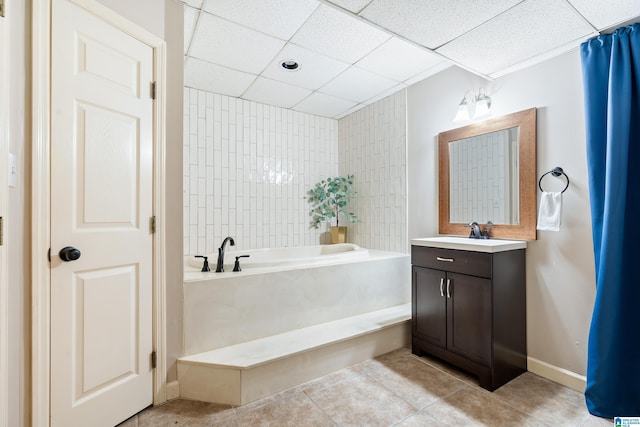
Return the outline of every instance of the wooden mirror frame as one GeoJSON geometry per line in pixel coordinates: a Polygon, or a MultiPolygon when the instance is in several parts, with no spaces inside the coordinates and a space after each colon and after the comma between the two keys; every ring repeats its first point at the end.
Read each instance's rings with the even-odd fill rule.
{"type": "Polygon", "coordinates": [[[515,127],[519,127],[519,139],[518,143],[519,151],[519,224],[496,224],[489,232],[491,238],[497,238],[531,240],[536,240],[536,209],[537,205],[536,182],[536,107],[518,112],[440,133],[438,138],[439,144],[439,234],[469,236],[469,229],[462,223],[450,223],[450,199],[449,144],[454,141],[515,127]]]}

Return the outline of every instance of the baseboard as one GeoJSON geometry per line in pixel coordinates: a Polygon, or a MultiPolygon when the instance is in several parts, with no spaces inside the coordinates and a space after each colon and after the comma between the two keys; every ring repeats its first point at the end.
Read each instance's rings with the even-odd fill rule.
{"type": "Polygon", "coordinates": [[[179,383],[178,381],[172,381],[167,384],[166,389],[166,398],[167,400],[171,400],[179,398],[180,394],[179,383]]]}
{"type": "Polygon", "coordinates": [[[586,377],[573,372],[550,364],[528,356],[527,361],[527,370],[535,374],[580,392],[583,393],[586,387],[586,377]]]}

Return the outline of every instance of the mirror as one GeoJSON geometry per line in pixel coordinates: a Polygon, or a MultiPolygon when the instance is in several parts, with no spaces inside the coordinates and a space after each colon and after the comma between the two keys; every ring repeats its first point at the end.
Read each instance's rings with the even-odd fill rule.
{"type": "Polygon", "coordinates": [[[483,225],[491,221],[495,226],[490,231],[490,237],[536,240],[536,108],[519,112],[444,132],[439,134],[439,234],[469,236],[469,229],[465,227],[469,222],[475,221],[483,225]]]}

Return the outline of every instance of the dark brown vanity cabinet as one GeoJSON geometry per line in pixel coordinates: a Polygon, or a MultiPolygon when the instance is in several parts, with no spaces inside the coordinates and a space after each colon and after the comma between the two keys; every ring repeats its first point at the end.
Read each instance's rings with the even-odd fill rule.
{"type": "Polygon", "coordinates": [[[480,385],[491,392],[526,370],[526,327],[525,250],[521,249],[490,253],[417,246],[412,246],[412,352],[418,355],[425,353],[431,354],[478,376],[480,385]]]}

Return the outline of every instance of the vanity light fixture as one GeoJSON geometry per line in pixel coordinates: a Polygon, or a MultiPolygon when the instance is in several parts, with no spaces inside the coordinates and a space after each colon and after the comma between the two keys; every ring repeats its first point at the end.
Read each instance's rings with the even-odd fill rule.
{"type": "Polygon", "coordinates": [[[481,119],[488,117],[490,115],[491,99],[490,97],[486,95],[484,89],[480,88],[477,95],[471,90],[467,91],[459,104],[457,112],[453,122],[458,123],[481,119]],[[470,108],[472,104],[474,106],[473,117],[471,115],[470,108]]]}

